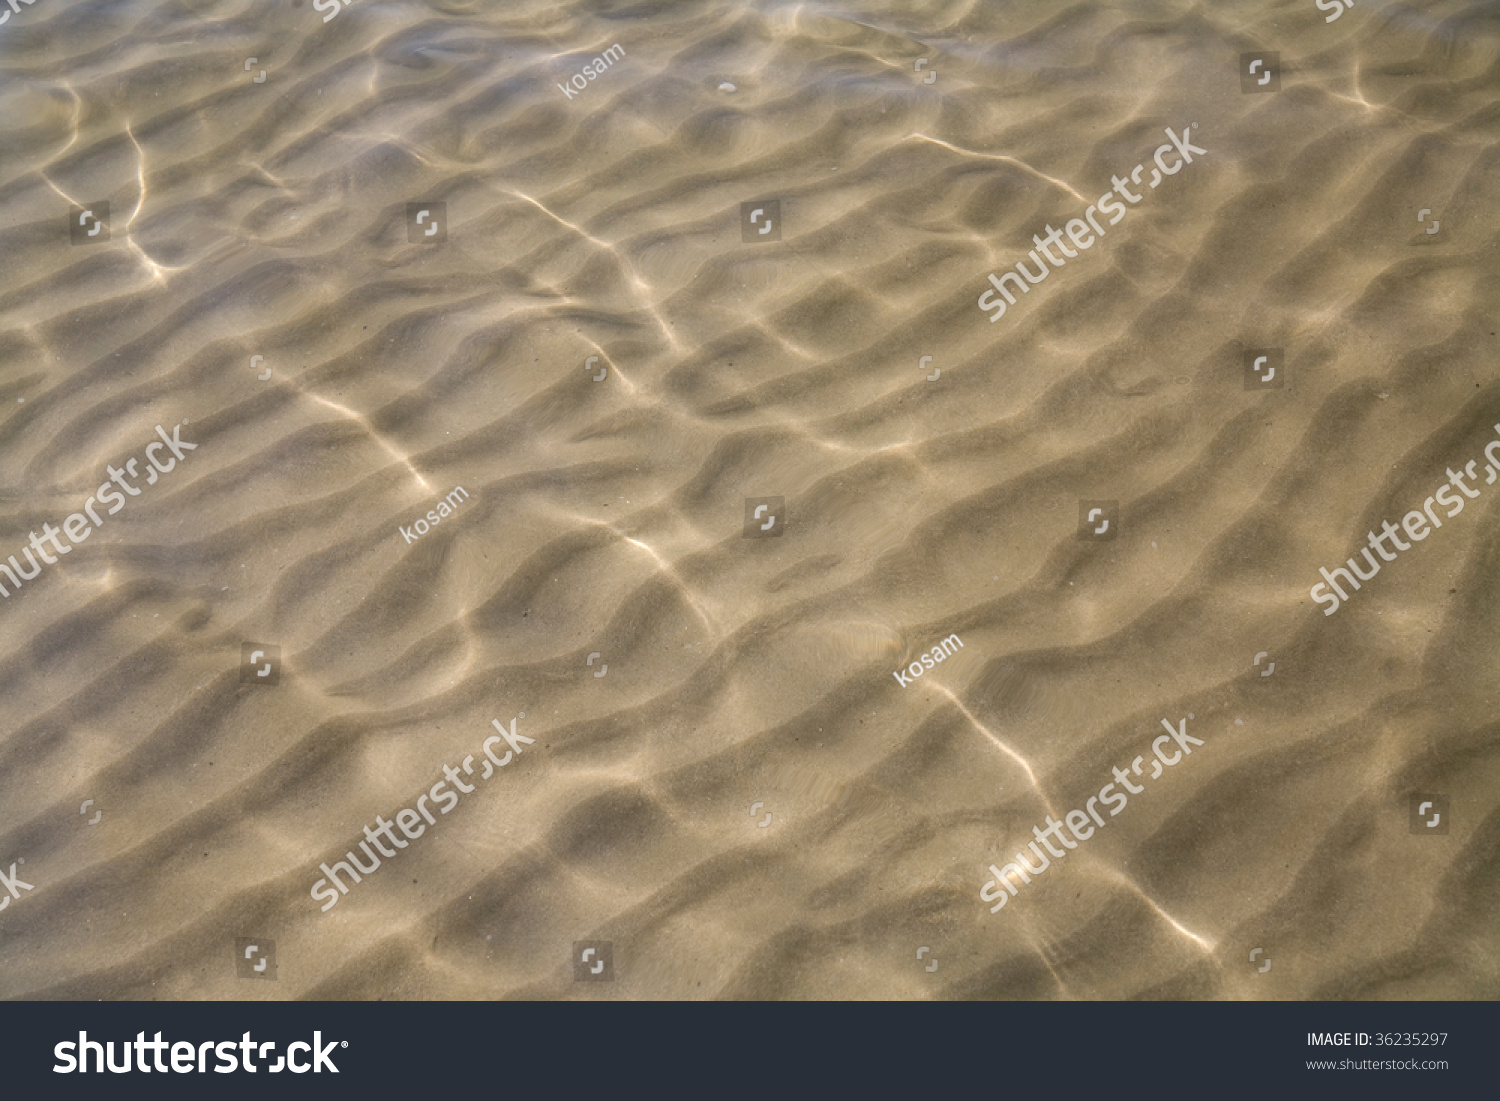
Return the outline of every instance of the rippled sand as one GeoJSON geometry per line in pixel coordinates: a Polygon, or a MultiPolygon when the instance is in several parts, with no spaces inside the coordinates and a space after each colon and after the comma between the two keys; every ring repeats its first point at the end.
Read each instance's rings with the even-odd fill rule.
{"type": "Polygon", "coordinates": [[[0,995],[24,998],[1492,998],[1500,996],[1500,719],[1495,487],[1384,570],[1332,617],[1310,599],[1310,587],[1497,437],[1500,25],[1493,3],[1360,4],[1330,24],[1312,0],[968,3],[423,3],[358,0],[327,22],[308,3],[36,1],[0,28],[0,556],[71,513],[162,424],[199,448],[0,608],[0,868],[32,884],[0,914],[0,995]],[[988,281],[1190,124],[1203,155],[994,324],[975,306],[988,281]],[[1074,809],[1186,715],[1202,746],[993,916],[979,890],[1052,813],[1074,809]],[[519,715],[531,746],[324,914],[309,892],[330,863],[519,715]],[[1253,348],[1283,348],[1287,388],[1247,392],[1241,359],[1253,348]],[[236,937],[275,942],[276,983],[236,978],[236,937]],[[1449,833],[1412,835],[1408,801],[1422,791],[1450,797],[1449,833]],[[1080,541],[1079,501],[1118,500],[1119,539],[1080,541]],[[1279,51],[1280,91],[1243,94],[1240,54],[1279,51]],[[741,202],[778,199],[780,240],[742,241],[741,202]],[[409,243],[409,202],[447,204],[445,244],[409,243]],[[611,942],[613,982],[575,982],[574,942],[611,942]],[[781,538],[745,538],[747,497],[784,497],[781,538]],[[243,643],[280,646],[279,683],[241,684],[243,643]],[[110,202],[110,240],[69,244],[76,208],[110,202]],[[954,633],[963,649],[905,688],[891,674],[954,633]],[[399,533],[459,485],[471,496],[415,544],[399,533]],[[626,54],[571,99],[557,87],[617,42],[626,54]]]}

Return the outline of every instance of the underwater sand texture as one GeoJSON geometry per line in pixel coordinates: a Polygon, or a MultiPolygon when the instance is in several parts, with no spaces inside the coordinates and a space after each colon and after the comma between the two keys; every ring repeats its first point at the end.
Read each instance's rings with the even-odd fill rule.
{"type": "Polygon", "coordinates": [[[790,3],[355,0],[328,20],[307,2],[35,0],[0,28],[0,559],[74,512],[163,426],[198,448],[0,604],[0,869],[29,883],[0,914],[0,997],[37,999],[958,998],[1500,998],[1500,594],[1494,485],[1325,616],[1309,590],[1500,436],[1500,8],[1479,0],[1358,4],[1330,23],[1312,0],[790,3]],[[1188,715],[1195,750],[992,915],[980,889],[1047,818],[1074,809],[1188,715]],[[976,303],[990,283],[1164,144],[1168,127],[1205,150],[992,323],[976,303]],[[511,719],[534,742],[323,913],[318,870],[418,799],[511,719]],[[236,937],[275,942],[276,982],[237,978],[236,937]],[[1079,501],[1118,501],[1117,539],[1080,539],[1079,501]],[[1242,91],[1241,54],[1279,54],[1279,91],[1242,91]],[[611,943],[613,981],[575,980],[578,941],[611,943]],[[783,498],[779,537],[747,537],[747,498],[783,498]],[[1280,348],[1284,387],[1246,390],[1244,359],[1280,348]],[[1446,797],[1448,832],[1412,833],[1412,793],[1446,797]],[[280,648],[276,684],[242,681],[244,643],[280,648]],[[770,240],[742,236],[741,203],[776,200],[770,240]],[[109,239],[73,244],[72,219],[108,201],[109,239]],[[908,685],[892,676],[954,634],[963,646],[908,685]],[[408,225],[408,203],[444,211],[439,245],[408,225]],[[468,495],[413,542],[401,533],[459,488],[468,495]],[[617,43],[624,51],[571,96],[559,87],[617,43]]]}

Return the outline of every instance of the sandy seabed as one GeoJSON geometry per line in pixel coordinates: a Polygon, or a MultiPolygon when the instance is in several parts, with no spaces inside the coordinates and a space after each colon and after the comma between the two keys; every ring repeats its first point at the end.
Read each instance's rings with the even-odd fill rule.
{"type": "Polygon", "coordinates": [[[329,19],[302,2],[35,0],[0,25],[0,558],[72,514],[163,428],[198,447],[0,603],[0,870],[21,880],[0,916],[0,997],[92,999],[319,998],[1500,998],[1500,744],[1496,486],[1480,493],[1326,616],[1311,588],[1500,436],[1500,8],[1479,0],[1357,5],[1330,23],[1313,0],[783,3],[356,0],[329,19]],[[1185,717],[1202,744],[992,914],[980,890],[1051,815],[1075,809],[1185,717]],[[1153,156],[1169,127],[1205,150],[992,322],[976,303],[1000,274],[1153,156]],[[327,909],[310,892],[364,832],[417,802],[513,718],[530,744],[327,909]],[[609,942],[611,982],[576,981],[576,943],[609,942]],[[1116,502],[1114,539],[1081,538],[1080,502],[1116,502]],[[239,978],[244,940],[274,947],[276,983],[239,978]],[[1247,390],[1245,361],[1279,349],[1283,386],[1247,390]],[[963,646],[905,686],[892,676],[954,634],[963,646]],[[279,649],[273,684],[246,679],[246,642],[279,649]],[[1275,87],[1244,91],[1245,55],[1275,55],[1275,87]],[[1446,830],[1418,832],[1413,796],[1445,799],[1446,830]],[[74,220],[108,202],[108,232],[75,244],[74,220]],[[774,538],[746,519],[756,498],[780,498],[774,538]],[[467,494],[414,541],[402,534],[458,488],[467,494]],[[616,44],[623,50],[571,96],[559,87],[616,44]]]}

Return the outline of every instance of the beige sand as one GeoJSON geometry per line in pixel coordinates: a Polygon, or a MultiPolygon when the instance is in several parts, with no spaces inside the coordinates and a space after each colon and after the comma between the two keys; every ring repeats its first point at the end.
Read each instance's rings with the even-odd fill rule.
{"type": "Polygon", "coordinates": [[[0,995],[15,998],[1493,998],[1500,995],[1495,487],[1325,618],[1308,589],[1495,437],[1500,23],[1480,0],[1358,6],[1330,25],[1311,0],[968,3],[387,3],[357,0],[327,23],[307,4],[36,1],[0,28],[0,555],[80,508],[113,465],[177,422],[199,450],[0,607],[0,861],[33,885],[0,915],[0,995]],[[988,275],[1026,259],[1033,234],[1075,216],[1178,128],[1209,153],[1150,193],[1109,235],[991,324],[975,304],[988,275]],[[1188,713],[1203,746],[992,916],[979,889],[1049,812],[1073,809],[1188,713]],[[518,714],[533,745],[324,914],[309,892],[331,862],[518,714]],[[1289,388],[1245,391],[1242,353],[1282,347],[1289,388]],[[276,983],[236,978],[235,937],[275,941],[276,983]],[[446,245],[408,243],[407,202],[447,203],[446,245]],[[781,241],[742,243],[740,203],[779,199],[781,241]],[[1081,499],[1120,501],[1118,540],[1077,539],[1081,499]],[[785,497],[784,536],[744,538],[745,498],[785,497]],[[1240,54],[1279,51],[1281,91],[1241,93],[1240,54]],[[110,201],[110,242],[70,245],[69,209],[110,201]],[[575,982],[572,945],[611,941],[614,982],[575,982]],[[279,684],[241,685],[245,641],[281,647],[279,684]],[[1450,797],[1447,835],[1409,832],[1412,792],[1450,797]],[[891,674],[953,632],[964,648],[906,688],[891,674]],[[412,545],[399,533],[458,485],[472,498],[412,545]],[[626,53],[571,99],[556,87],[614,42],[626,53]]]}

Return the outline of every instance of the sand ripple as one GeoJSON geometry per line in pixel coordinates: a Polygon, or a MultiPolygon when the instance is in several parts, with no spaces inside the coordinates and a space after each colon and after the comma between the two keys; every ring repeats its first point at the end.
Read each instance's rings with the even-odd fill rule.
{"type": "Polygon", "coordinates": [[[0,915],[0,995],[15,998],[1064,998],[1496,998],[1500,772],[1495,509],[1488,494],[1327,619],[1307,589],[1381,522],[1411,509],[1500,423],[1495,270],[1499,24],[1479,0],[1355,9],[1332,25],[1305,3],[832,3],[445,4],[358,0],[326,25],[308,4],[38,1],[0,27],[0,554],[71,513],[162,424],[200,444],[183,465],[0,607],[0,864],[36,886],[0,915]],[[1079,806],[1172,719],[1188,715],[1207,745],[995,917],[977,897],[989,862],[1008,858],[1047,814],[1079,806]],[[994,325],[974,305],[1000,271],[1188,123],[1207,154],[994,325]],[[519,713],[534,746],[324,915],[309,895],[319,871],[519,713]],[[276,941],[278,983],[237,980],[232,941],[247,934],[276,941]],[[1078,501],[1118,500],[1124,528],[1113,543],[1077,540],[1078,501]],[[1447,835],[1412,836],[1406,802],[1418,790],[1452,799],[1447,835]],[[615,982],[574,983],[572,942],[612,941],[615,982]],[[1284,348],[1289,388],[1247,393],[1241,357],[1284,348]],[[1239,54],[1280,51],[1281,92],[1241,94],[1239,54]],[[908,688],[890,673],[953,632],[964,650],[908,688]],[[778,199],[780,240],[742,243],[740,203],[778,199]],[[70,246],[70,208],[110,203],[109,243],[70,246]],[[782,538],[743,538],[748,497],[784,497],[782,538]],[[241,684],[242,643],[280,646],[279,684],[241,684]],[[408,241],[409,203],[447,204],[442,248],[408,241]],[[616,42],[626,54],[571,99],[556,87],[616,42]],[[399,534],[460,485],[470,498],[414,543],[399,534]],[[1268,975],[1245,962],[1258,945],[1276,960],[1268,975]]]}

